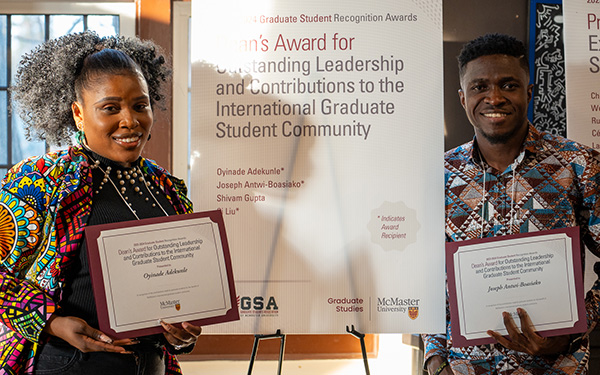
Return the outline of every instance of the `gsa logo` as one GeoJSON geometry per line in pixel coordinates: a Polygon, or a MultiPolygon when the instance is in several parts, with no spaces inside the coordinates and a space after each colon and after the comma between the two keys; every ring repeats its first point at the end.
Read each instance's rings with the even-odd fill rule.
{"type": "Polygon", "coordinates": [[[278,310],[278,306],[276,302],[275,297],[270,296],[266,302],[264,297],[260,296],[256,296],[252,298],[252,297],[245,296],[243,297],[238,297],[238,302],[240,309],[245,311],[254,310],[278,310]]]}

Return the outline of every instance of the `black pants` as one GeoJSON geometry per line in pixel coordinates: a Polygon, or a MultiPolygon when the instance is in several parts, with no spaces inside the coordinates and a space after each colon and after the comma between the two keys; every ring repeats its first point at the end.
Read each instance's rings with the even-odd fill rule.
{"type": "Polygon", "coordinates": [[[105,352],[99,352],[83,353],[60,339],[51,339],[48,343],[40,346],[37,353],[34,374],[45,375],[71,374],[78,375],[165,375],[165,368],[162,348],[159,344],[147,343],[126,347],[135,354],[125,354],[105,352]]]}

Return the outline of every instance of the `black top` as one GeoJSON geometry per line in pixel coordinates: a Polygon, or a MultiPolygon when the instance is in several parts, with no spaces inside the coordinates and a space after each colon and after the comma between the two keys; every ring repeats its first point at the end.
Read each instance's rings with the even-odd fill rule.
{"type": "MultiPolygon", "coordinates": [[[[144,176],[146,182],[151,183],[147,188],[138,175],[127,180],[123,172],[128,169],[91,151],[83,149],[91,161],[90,166],[96,160],[100,160],[100,168],[92,168],[93,191],[91,212],[87,222],[88,226],[133,220],[137,219],[124,202],[124,197],[140,219],[162,216],[166,215],[150,195],[154,195],[164,210],[170,215],[177,214],[164,194],[148,175],[144,176]],[[110,181],[105,179],[105,173],[111,165],[110,178],[120,191],[123,186],[125,189],[121,196],[110,181]],[[139,191],[135,191],[136,186],[139,191]]],[[[61,303],[62,314],[66,316],[75,316],[83,319],[92,327],[99,329],[98,320],[88,265],[88,259],[85,235],[79,248],[79,257],[75,261],[67,275],[61,303]]],[[[142,159],[138,159],[132,166],[139,166],[142,159]]]]}

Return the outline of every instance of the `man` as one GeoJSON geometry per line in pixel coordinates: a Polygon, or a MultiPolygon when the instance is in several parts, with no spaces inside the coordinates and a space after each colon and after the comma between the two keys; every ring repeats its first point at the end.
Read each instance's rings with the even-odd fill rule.
{"type": "MultiPolygon", "coordinates": [[[[600,186],[600,157],[598,153],[578,143],[537,131],[527,120],[527,107],[532,95],[525,46],[510,35],[488,34],[465,44],[458,58],[461,89],[459,93],[460,101],[475,132],[474,140],[445,153],[446,209],[446,241],[456,241],[576,226],[580,226],[581,237],[588,249],[600,256],[600,200],[597,196],[600,186]]],[[[422,335],[425,342],[425,364],[430,375],[469,374],[533,374],[587,374],[589,350],[587,334],[544,338],[534,331],[531,320],[524,309],[518,309],[522,332],[516,325],[509,313],[503,313],[503,320],[509,335],[505,338],[496,332],[487,331],[496,340],[496,344],[462,348],[453,348],[449,312],[447,314],[447,333],[437,335],[422,335]]],[[[598,280],[586,297],[586,308],[589,331],[593,329],[599,317],[600,285],[598,280]]]]}

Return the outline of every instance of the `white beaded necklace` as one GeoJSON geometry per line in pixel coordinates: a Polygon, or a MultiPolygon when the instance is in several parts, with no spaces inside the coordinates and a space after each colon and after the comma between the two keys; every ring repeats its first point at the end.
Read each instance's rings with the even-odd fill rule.
{"type": "MultiPolygon", "coordinates": [[[[141,185],[145,187],[147,191],[153,200],[152,207],[158,206],[167,217],[169,215],[159,202],[152,192],[153,189],[156,194],[160,194],[159,189],[154,189],[150,182],[146,181],[143,173],[139,167],[137,166],[128,171],[117,171],[117,177],[119,180],[120,190],[110,176],[110,172],[112,171],[112,167],[109,164],[104,171],[100,164],[100,160],[93,160],[90,155],[90,159],[94,162],[90,166],[91,170],[97,168],[105,174],[96,193],[98,193],[103,187],[106,182],[110,182],[121,199],[136,218],[138,220],[140,220],[136,212],[132,207],[131,203],[127,202],[128,198],[123,195],[126,191],[126,186],[128,181],[131,185],[135,185],[137,178],[141,185]]],[[[133,190],[141,196],[144,194],[142,190],[139,186],[133,186],[133,190]]],[[[146,196],[145,201],[151,200],[146,196]]]]}

